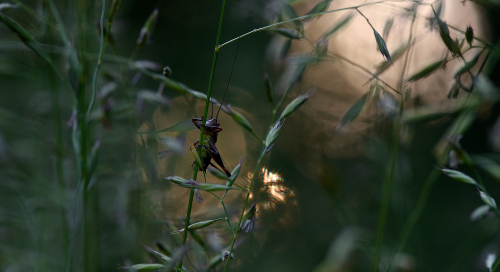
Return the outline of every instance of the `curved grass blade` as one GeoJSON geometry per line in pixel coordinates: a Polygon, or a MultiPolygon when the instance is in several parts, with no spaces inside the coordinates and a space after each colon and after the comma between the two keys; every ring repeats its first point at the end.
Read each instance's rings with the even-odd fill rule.
{"type": "Polygon", "coordinates": [[[289,103],[283,111],[278,121],[282,121],[287,117],[294,112],[302,105],[307,101],[309,97],[311,97],[314,93],[314,89],[316,88],[312,87],[307,93],[300,95],[293,100],[293,101],[289,103]]]}
{"type": "Polygon", "coordinates": [[[336,24],[323,34],[322,38],[325,39],[327,39],[347,25],[351,20],[353,18],[353,14],[351,13],[350,13],[342,19],[336,24]]]}
{"type": "Polygon", "coordinates": [[[235,122],[246,130],[253,134],[254,134],[253,128],[252,127],[246,118],[241,114],[237,112],[228,104],[227,106],[223,106],[222,109],[223,111],[232,117],[235,122]]]}
{"type": "Polygon", "coordinates": [[[438,69],[444,66],[447,62],[447,60],[439,60],[441,61],[437,61],[425,67],[408,78],[406,81],[409,82],[417,81],[428,76],[434,72],[438,69]]]}
{"type": "Polygon", "coordinates": [[[384,27],[383,34],[383,38],[386,39],[388,38],[389,34],[392,29],[394,21],[394,17],[392,17],[387,20],[386,21],[384,27]]]}
{"type": "Polygon", "coordinates": [[[384,40],[374,28],[374,33],[377,44],[378,47],[383,56],[393,64],[391,58],[390,54],[387,48],[386,44],[384,40]]]}
{"type": "Polygon", "coordinates": [[[46,62],[62,81],[66,83],[66,81],[62,74],[46,52],[42,48],[38,42],[31,33],[30,33],[23,27],[15,21],[9,17],[0,12],[0,22],[4,23],[11,31],[17,34],[17,35],[25,45],[29,47],[32,51],[46,62]]]}
{"type": "Polygon", "coordinates": [[[288,39],[283,45],[283,46],[280,51],[280,58],[281,60],[285,59],[286,55],[287,55],[290,48],[291,47],[292,39],[288,39]]]}
{"type": "Polygon", "coordinates": [[[242,190],[244,189],[231,187],[219,184],[207,183],[198,183],[192,180],[187,180],[183,178],[176,176],[170,176],[165,178],[165,179],[170,181],[175,184],[185,188],[202,190],[211,192],[215,191],[236,190],[242,190]]]}
{"type": "Polygon", "coordinates": [[[273,99],[274,92],[274,88],[272,83],[266,70],[265,69],[263,73],[265,92],[266,92],[266,96],[270,105],[273,110],[274,108],[274,97],[273,99]]]}
{"type": "Polygon", "coordinates": [[[120,269],[130,269],[138,271],[150,271],[154,270],[163,269],[165,266],[161,264],[136,264],[129,267],[120,267],[120,269]]]}
{"type": "MultiPolygon", "coordinates": [[[[220,218],[211,220],[203,221],[199,222],[189,225],[187,229],[190,231],[200,229],[208,226],[218,221],[222,220],[226,220],[225,216],[224,218],[220,218]]],[[[183,232],[184,230],[184,228],[173,232],[171,232],[171,234],[183,232]]]]}
{"type": "Polygon", "coordinates": [[[459,171],[444,168],[440,170],[446,175],[454,179],[454,180],[468,184],[471,184],[476,186],[481,187],[474,179],[467,175],[459,171]]]}
{"type": "Polygon", "coordinates": [[[198,153],[198,152],[189,138],[188,136],[188,138],[190,145],[190,151],[193,156],[195,160],[195,162],[199,168],[199,169],[203,169],[203,165],[200,157],[198,153]]]}
{"type": "Polygon", "coordinates": [[[284,123],[284,120],[280,121],[277,121],[269,131],[266,137],[265,142],[265,152],[268,153],[273,146],[279,134],[284,123]]]}
{"type": "Polygon", "coordinates": [[[359,114],[365,105],[367,97],[371,92],[369,91],[359,98],[346,112],[341,119],[337,125],[337,131],[338,131],[344,126],[348,124],[354,120],[359,114]]]}
{"type": "MultiPolygon", "coordinates": [[[[330,3],[333,0],[323,0],[315,5],[306,15],[309,15],[325,11],[329,7],[330,3]]],[[[312,18],[318,18],[321,16],[316,16],[312,17],[304,18],[303,21],[306,22],[312,18]]]]}
{"type": "Polygon", "coordinates": [[[481,191],[479,191],[480,196],[484,203],[488,205],[494,209],[498,208],[497,207],[497,205],[495,201],[490,195],[485,192],[481,191]]]}
{"type": "Polygon", "coordinates": [[[440,36],[443,42],[452,54],[456,55],[461,57],[462,55],[459,44],[451,38],[447,24],[443,21],[437,16],[436,15],[436,20],[438,24],[440,36]]]}
{"type": "Polygon", "coordinates": [[[454,77],[459,77],[464,73],[468,71],[476,65],[482,52],[480,52],[471,60],[465,63],[463,67],[462,67],[455,73],[454,77]]]}
{"type": "Polygon", "coordinates": [[[473,28],[469,25],[466,29],[465,36],[466,40],[470,47],[471,46],[472,46],[473,39],[474,37],[474,33],[473,28]]]}

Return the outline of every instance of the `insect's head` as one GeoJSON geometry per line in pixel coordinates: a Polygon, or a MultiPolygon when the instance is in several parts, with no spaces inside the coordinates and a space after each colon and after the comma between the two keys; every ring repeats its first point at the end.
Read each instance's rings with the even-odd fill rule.
{"type": "Polygon", "coordinates": [[[211,118],[207,120],[205,124],[205,127],[219,127],[220,125],[217,120],[216,118],[211,118]]]}

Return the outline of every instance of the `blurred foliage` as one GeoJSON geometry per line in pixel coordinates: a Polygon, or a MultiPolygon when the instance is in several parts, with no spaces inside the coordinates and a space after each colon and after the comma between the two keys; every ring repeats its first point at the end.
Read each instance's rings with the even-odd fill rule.
{"type": "MultiPolygon", "coordinates": [[[[111,271],[121,267],[168,270],[187,254],[184,268],[213,266],[222,272],[222,263],[233,256],[224,255],[231,238],[220,202],[205,191],[199,197],[205,200],[194,207],[189,247],[181,247],[181,238],[175,233],[182,229],[187,203],[187,191],[162,179],[166,175],[188,175],[192,171],[186,138],[196,130],[190,119],[201,115],[200,109],[207,83],[203,75],[212,57],[220,9],[219,1],[186,2],[182,1],[107,1],[102,33],[108,40],[96,82],[95,105],[91,107],[94,74],[99,58],[101,1],[53,1],[23,1],[0,2],[0,152],[0,271],[111,271]],[[116,13],[112,5],[119,2],[116,13]]],[[[308,109],[298,109],[312,94],[300,83],[304,73],[321,62],[350,61],[329,54],[328,43],[341,29],[355,31],[348,25],[355,16],[365,16],[362,12],[350,14],[329,27],[306,55],[289,54],[295,40],[311,40],[305,27],[314,17],[299,19],[242,39],[228,94],[223,127],[218,146],[229,170],[242,171],[238,179],[225,183],[246,188],[258,155],[256,135],[263,139],[267,151],[274,151],[263,157],[267,168],[259,168],[251,200],[258,204],[248,206],[241,234],[228,270],[249,271],[368,271],[378,249],[382,270],[392,264],[392,271],[473,271],[498,268],[500,249],[499,214],[494,200],[500,201],[500,136],[498,59],[500,55],[499,43],[487,44],[475,39],[473,31],[465,30],[460,42],[439,17],[440,7],[435,10],[435,30],[451,53],[405,78],[405,85],[424,79],[461,55],[471,44],[480,44],[485,49],[456,72],[448,109],[425,105],[398,111],[412,90],[389,86],[377,77],[404,59],[411,42],[392,52],[385,46],[393,21],[374,31],[374,44],[386,59],[366,74],[371,86],[337,122],[331,121],[332,137],[317,143],[295,135],[315,134],[305,129],[304,118],[295,118],[308,109]],[[343,158],[321,153],[321,162],[307,170],[310,146],[335,141],[334,131],[347,130],[372,105],[380,110],[374,125],[359,137],[363,152],[343,158]],[[384,226],[380,231],[379,214],[388,173],[392,182],[384,226]],[[469,87],[459,79],[478,70],[487,55],[483,76],[473,75],[469,87]],[[288,105],[278,122],[267,128],[281,104],[288,105]],[[282,47],[275,49],[270,41],[280,36],[282,47]],[[375,243],[380,232],[384,235],[379,250],[375,243]],[[233,157],[246,159],[240,165],[233,157]],[[267,70],[262,81],[262,64],[267,70]]],[[[227,4],[222,36],[224,42],[269,23],[296,18],[301,1],[241,1],[227,4]]],[[[222,47],[212,96],[221,101],[234,58],[234,46],[222,47]]],[[[243,195],[230,192],[225,205],[235,227],[242,207],[243,195]]],[[[304,15],[327,10],[331,1],[316,1],[304,15]]],[[[473,1],[488,4],[493,15],[499,10],[496,1],[473,1]]],[[[226,188],[224,183],[207,173],[208,181],[222,183],[216,188],[226,188]]],[[[190,188],[200,186],[183,179],[180,184],[190,188]]],[[[498,15],[492,17],[492,30],[498,26],[498,15]]]]}

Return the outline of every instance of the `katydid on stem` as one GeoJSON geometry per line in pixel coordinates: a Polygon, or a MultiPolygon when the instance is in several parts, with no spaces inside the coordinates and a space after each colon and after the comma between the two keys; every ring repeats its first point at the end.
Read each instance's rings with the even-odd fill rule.
{"type": "Polygon", "coordinates": [[[230,80],[233,72],[237,54],[239,46],[239,41],[238,44],[231,72],[224,95],[216,115],[214,119],[213,114],[213,102],[212,105],[212,113],[209,119],[204,124],[200,123],[203,121],[203,116],[200,118],[192,118],[192,122],[198,129],[205,128],[203,138],[195,141],[194,145],[197,151],[201,147],[200,156],[202,164],[202,170],[205,172],[209,165],[213,166],[215,168],[221,170],[211,162],[212,158],[216,163],[229,178],[231,175],[224,165],[221,157],[215,145],[217,141],[218,135],[223,129],[221,128],[217,118],[228,89],[230,80]]]}

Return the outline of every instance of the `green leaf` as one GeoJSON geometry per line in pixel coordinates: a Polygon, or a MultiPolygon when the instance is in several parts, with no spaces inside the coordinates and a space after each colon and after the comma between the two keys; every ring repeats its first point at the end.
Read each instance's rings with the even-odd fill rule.
{"type": "Polygon", "coordinates": [[[443,42],[452,54],[459,56],[463,56],[460,50],[460,47],[457,42],[453,41],[454,40],[450,37],[449,30],[449,29],[446,23],[447,22],[442,21],[438,16],[435,16],[436,20],[438,24],[440,36],[443,42]]]}
{"type": "Polygon", "coordinates": [[[201,235],[200,235],[198,231],[194,230],[190,230],[191,237],[205,250],[207,250],[207,247],[205,242],[201,235]]]}
{"type": "Polygon", "coordinates": [[[490,196],[486,193],[482,191],[479,191],[480,196],[484,203],[488,205],[494,209],[498,208],[497,207],[495,200],[490,196]]]}
{"type": "Polygon", "coordinates": [[[279,119],[279,122],[283,120],[298,109],[298,108],[306,102],[308,98],[314,94],[314,87],[307,92],[307,93],[300,95],[293,100],[293,101],[289,103],[283,111],[279,119]]]}
{"type": "Polygon", "coordinates": [[[37,55],[45,61],[51,68],[61,79],[61,80],[66,81],[57,67],[53,62],[47,53],[43,49],[31,33],[30,33],[23,27],[15,21],[9,17],[4,15],[0,11],[0,22],[4,23],[10,30],[17,34],[23,43],[27,46],[37,55]]]}
{"type": "Polygon", "coordinates": [[[351,20],[353,18],[353,14],[351,13],[350,13],[342,19],[340,19],[340,21],[323,34],[322,38],[325,39],[327,39],[347,25],[351,20]]]}
{"type": "Polygon", "coordinates": [[[277,33],[287,38],[294,39],[301,39],[302,37],[299,33],[293,30],[284,28],[278,28],[274,29],[269,29],[269,31],[272,31],[277,33]]]}
{"type": "Polygon", "coordinates": [[[274,109],[274,97],[273,99],[274,92],[274,88],[272,83],[266,70],[264,70],[263,79],[264,77],[264,85],[267,99],[272,109],[274,109]]]}
{"type": "Polygon", "coordinates": [[[204,172],[203,165],[203,164],[200,157],[198,152],[189,138],[188,138],[190,145],[190,151],[192,155],[195,160],[195,162],[199,169],[203,169],[204,172]]]}
{"type": "Polygon", "coordinates": [[[152,249],[152,248],[145,246],[144,246],[146,251],[150,253],[153,257],[157,257],[164,261],[164,262],[169,263],[171,262],[171,258],[162,253],[159,252],[152,249]]]}
{"type": "Polygon", "coordinates": [[[402,57],[409,47],[408,44],[404,44],[395,50],[391,55],[391,61],[387,60],[382,61],[378,66],[377,66],[375,75],[379,75],[392,66],[393,60],[394,62],[397,60],[402,57]]]}
{"type": "Polygon", "coordinates": [[[384,40],[374,28],[374,33],[377,44],[378,47],[383,56],[392,63],[391,57],[384,40]]]}
{"type": "Polygon", "coordinates": [[[7,11],[9,9],[15,8],[19,8],[19,6],[8,3],[0,3],[0,12],[7,11]]]}
{"type": "Polygon", "coordinates": [[[383,34],[383,38],[386,39],[387,39],[390,32],[392,28],[394,20],[394,17],[392,17],[387,20],[386,21],[384,27],[383,34]]]}
{"type": "MultiPolygon", "coordinates": [[[[326,10],[330,4],[330,2],[333,0],[323,0],[315,5],[306,15],[309,15],[326,11],[326,10]]],[[[305,18],[304,21],[306,21],[311,20],[309,19],[313,17],[308,17],[310,18],[305,18]]],[[[314,16],[314,18],[318,18],[320,16],[314,16]]]]}
{"type": "Polygon", "coordinates": [[[269,131],[266,137],[265,141],[265,145],[266,149],[265,152],[267,153],[270,151],[274,144],[279,134],[284,123],[284,120],[280,121],[277,121],[269,131]]]}
{"type": "Polygon", "coordinates": [[[497,162],[485,157],[476,155],[476,156],[471,157],[475,165],[483,169],[484,170],[498,181],[500,181],[500,166],[497,162]]]}
{"type": "MultiPolygon", "coordinates": [[[[226,181],[226,186],[231,187],[234,183],[240,172],[243,161],[243,158],[241,158],[238,164],[233,170],[231,173],[231,177],[229,177],[227,183],[226,181]]],[[[226,177],[227,179],[227,176],[226,177]]]]}
{"type": "Polygon", "coordinates": [[[326,39],[319,39],[316,45],[316,53],[318,56],[318,58],[326,55],[328,50],[328,42],[330,42],[326,39]]]}
{"type": "Polygon", "coordinates": [[[478,61],[480,56],[482,52],[480,52],[471,60],[465,63],[463,67],[462,67],[455,73],[454,77],[459,77],[464,73],[468,71],[475,66],[478,61]]]}
{"type": "Polygon", "coordinates": [[[282,7],[282,11],[284,15],[285,15],[287,19],[293,19],[298,17],[298,16],[293,8],[287,3],[288,4],[283,5],[282,7]]]}
{"type": "Polygon", "coordinates": [[[232,117],[235,122],[246,130],[253,134],[254,133],[253,129],[247,119],[241,114],[237,112],[232,108],[230,104],[226,105],[228,106],[223,106],[221,107],[223,111],[232,117]]]}
{"type": "Polygon", "coordinates": [[[466,40],[470,47],[471,45],[472,47],[472,44],[474,36],[473,28],[469,25],[466,29],[465,36],[466,40]]]}
{"type": "Polygon", "coordinates": [[[486,268],[488,268],[490,272],[494,271],[493,270],[494,264],[496,260],[497,256],[495,255],[497,254],[491,253],[489,255],[488,253],[486,260],[485,259],[485,264],[486,268]]]}
{"type": "Polygon", "coordinates": [[[372,92],[367,92],[356,101],[346,112],[342,117],[337,125],[337,131],[339,131],[344,125],[348,124],[354,120],[359,114],[363,108],[364,106],[369,93],[371,93],[372,92]]]}
{"type": "Polygon", "coordinates": [[[292,40],[293,39],[288,39],[283,45],[283,46],[280,51],[280,59],[284,59],[288,53],[289,50],[291,46],[292,40]]]}
{"type": "Polygon", "coordinates": [[[155,240],[154,243],[160,252],[157,252],[164,255],[165,256],[171,256],[172,253],[171,252],[167,246],[160,241],[159,240],[155,240]]]}
{"type": "Polygon", "coordinates": [[[97,139],[92,147],[91,151],[91,155],[89,159],[88,165],[89,165],[88,175],[91,176],[92,176],[95,171],[95,170],[97,167],[98,157],[100,145],[101,143],[99,139],[97,139]]]}
{"type": "Polygon", "coordinates": [[[219,184],[207,183],[198,183],[193,180],[187,180],[177,176],[169,176],[165,178],[165,179],[170,181],[175,184],[185,188],[202,190],[211,192],[215,191],[236,190],[242,190],[244,189],[231,187],[219,184]]]}
{"type": "Polygon", "coordinates": [[[476,186],[480,186],[474,179],[467,175],[466,175],[459,171],[444,168],[440,170],[448,176],[456,180],[464,183],[471,184],[476,186]]]}
{"type": "MultiPolygon", "coordinates": [[[[200,229],[208,226],[218,221],[222,220],[226,220],[226,218],[218,218],[218,219],[203,221],[192,224],[188,226],[188,230],[190,231],[200,229]]],[[[171,232],[171,234],[183,232],[184,230],[184,228],[173,232],[171,232]]]]}
{"type": "Polygon", "coordinates": [[[439,60],[441,61],[437,61],[423,68],[414,74],[409,77],[406,81],[409,82],[411,82],[419,80],[428,76],[434,72],[438,69],[444,66],[447,62],[447,60],[439,60]]]}
{"type": "Polygon", "coordinates": [[[136,60],[133,65],[138,68],[146,69],[151,70],[159,70],[162,68],[161,64],[160,64],[156,62],[145,60],[136,60]]]}
{"type": "Polygon", "coordinates": [[[478,207],[471,213],[470,218],[471,221],[475,221],[482,218],[489,212],[490,208],[490,206],[488,205],[483,205],[478,207]]]}
{"type": "Polygon", "coordinates": [[[227,180],[228,178],[226,174],[217,168],[211,167],[207,169],[209,170],[208,171],[217,178],[223,180],[227,180]]]}
{"type": "Polygon", "coordinates": [[[156,270],[164,268],[164,265],[160,264],[136,264],[129,267],[122,267],[122,269],[128,269],[130,268],[134,270],[143,271],[147,271],[156,270]]]}
{"type": "Polygon", "coordinates": [[[238,232],[242,230],[242,227],[246,220],[252,220],[252,219],[255,215],[257,211],[257,208],[256,203],[253,203],[250,208],[246,211],[241,221],[241,225],[239,227],[238,232]]]}
{"type": "Polygon", "coordinates": [[[455,98],[453,99],[457,98],[460,90],[460,84],[459,86],[458,82],[455,82],[451,87],[448,93],[447,98],[455,98]]]}
{"type": "Polygon", "coordinates": [[[312,63],[317,62],[318,60],[317,56],[301,56],[295,57],[290,59],[290,64],[286,68],[282,75],[278,81],[276,88],[276,92],[281,95],[285,93],[293,87],[296,83],[300,81],[305,70],[307,66],[312,63]]]}
{"type": "Polygon", "coordinates": [[[149,41],[152,34],[152,33],[159,11],[158,7],[154,9],[154,10],[150,15],[146,21],[142,28],[139,36],[137,40],[137,44],[139,48],[141,47],[149,41]]]}

